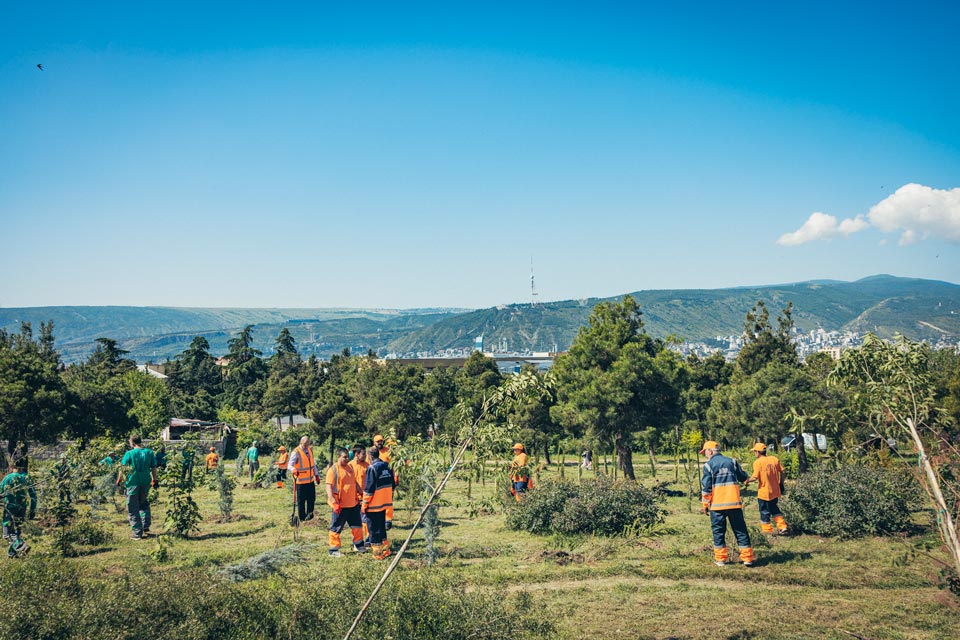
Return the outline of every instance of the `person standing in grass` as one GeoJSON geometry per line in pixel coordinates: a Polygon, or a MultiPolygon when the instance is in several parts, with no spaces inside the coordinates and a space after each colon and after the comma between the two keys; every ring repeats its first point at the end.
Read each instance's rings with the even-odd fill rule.
{"type": "Polygon", "coordinates": [[[720,454],[720,445],[714,441],[706,441],[700,453],[708,458],[703,467],[702,483],[702,513],[710,515],[714,546],[714,561],[719,567],[728,564],[729,559],[725,539],[728,521],[736,537],[740,552],[740,560],[749,567],[754,565],[754,556],[743,513],[739,484],[748,478],[738,461],[720,454]]]}
{"type": "Polygon", "coordinates": [[[8,556],[12,558],[23,555],[29,550],[29,546],[24,542],[21,536],[21,525],[25,519],[32,519],[35,515],[37,503],[37,497],[33,482],[27,473],[27,459],[21,458],[15,466],[15,471],[6,475],[0,483],[0,494],[4,499],[2,522],[3,539],[11,541],[8,548],[8,556]]]}
{"type": "Polygon", "coordinates": [[[380,561],[391,555],[390,544],[387,538],[386,519],[386,511],[388,507],[392,507],[393,491],[395,484],[394,476],[388,465],[380,457],[380,450],[376,447],[370,447],[367,453],[371,461],[366,473],[361,508],[361,512],[366,514],[369,520],[370,539],[374,558],[380,561]]]}
{"type": "Polygon", "coordinates": [[[753,474],[744,482],[745,486],[753,482],[758,482],[757,496],[762,532],[770,534],[774,534],[774,522],[778,534],[783,535],[787,533],[788,527],[778,505],[778,501],[784,490],[785,472],[778,458],[766,454],[767,446],[762,443],[756,443],[752,449],[756,457],[753,467],[753,474]]]}
{"type": "Polygon", "coordinates": [[[341,533],[345,525],[350,527],[354,549],[363,553],[364,547],[361,519],[361,512],[357,489],[357,480],[346,449],[340,448],[337,452],[337,462],[326,471],[326,487],[327,501],[332,511],[329,538],[329,556],[341,557],[341,533]]]}
{"type": "Polygon", "coordinates": [[[151,485],[156,489],[159,485],[157,474],[157,465],[156,458],[152,450],[143,446],[141,435],[132,435],[129,440],[131,449],[124,454],[121,464],[131,468],[126,480],[127,508],[129,521],[133,532],[132,538],[138,540],[143,538],[149,531],[151,523],[151,516],[149,500],[149,492],[151,485]]]}
{"type": "Polygon", "coordinates": [[[294,488],[297,504],[298,516],[301,523],[314,518],[314,512],[316,495],[315,484],[321,484],[320,474],[316,466],[313,452],[310,446],[310,440],[309,436],[303,436],[298,447],[291,453],[288,469],[292,474],[295,482],[294,488]]]}
{"type": "MultiPolygon", "coordinates": [[[[391,462],[391,445],[397,444],[392,438],[385,440],[383,436],[378,434],[373,437],[373,446],[379,449],[379,459],[389,466],[391,462]]],[[[385,510],[385,524],[386,530],[391,530],[394,512],[392,504],[385,510]]],[[[398,475],[394,471],[394,486],[396,487],[398,483],[398,475]]]]}
{"type": "Polygon", "coordinates": [[[258,441],[255,440],[246,452],[246,456],[249,466],[249,476],[251,481],[253,481],[256,471],[259,470],[259,454],[258,441]]]}
{"type": "Polygon", "coordinates": [[[511,480],[511,494],[516,498],[517,502],[521,501],[523,495],[527,492],[530,487],[530,476],[528,466],[528,457],[525,451],[524,445],[520,443],[516,443],[512,449],[514,456],[510,466],[511,480]]]}
{"type": "Polygon", "coordinates": [[[283,489],[287,471],[287,467],[289,463],[289,455],[287,452],[285,447],[281,445],[278,448],[278,455],[275,464],[277,471],[277,488],[283,489]]]}
{"type": "Polygon", "coordinates": [[[219,457],[216,451],[215,447],[211,446],[207,455],[205,459],[206,468],[207,472],[211,472],[215,470],[219,465],[219,457]]]}
{"type": "MultiPolygon", "coordinates": [[[[367,459],[366,450],[362,444],[356,444],[353,448],[353,458],[349,463],[354,473],[358,486],[358,496],[362,496],[363,492],[363,487],[366,476],[366,472],[370,465],[367,459]]],[[[361,514],[361,518],[363,538],[367,547],[370,547],[369,532],[369,520],[366,514],[361,514]]]]}

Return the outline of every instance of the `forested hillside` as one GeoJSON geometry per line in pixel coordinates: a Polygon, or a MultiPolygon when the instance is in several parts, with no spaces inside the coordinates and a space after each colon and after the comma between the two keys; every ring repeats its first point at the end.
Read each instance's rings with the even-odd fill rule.
{"type": "MultiPolygon", "coordinates": [[[[214,354],[226,353],[228,340],[246,325],[255,325],[253,345],[268,354],[275,338],[284,327],[292,333],[304,353],[326,358],[347,348],[353,351],[407,354],[473,346],[474,338],[483,334],[486,345],[505,345],[508,350],[566,350],[600,298],[539,303],[515,304],[470,311],[447,309],[386,310],[340,309],[225,309],[142,307],[49,307],[0,309],[0,327],[15,333],[23,320],[38,327],[41,322],[54,321],[58,347],[66,363],[77,361],[93,352],[98,337],[110,337],[138,361],[162,361],[183,351],[196,335],[204,336],[214,354]]],[[[934,340],[944,336],[960,336],[960,286],[944,282],[875,275],[855,282],[820,281],[781,285],[718,289],[636,291],[631,294],[639,304],[647,331],[656,338],[674,335],[690,342],[741,333],[746,312],[759,300],[775,311],[792,301],[794,322],[799,329],[853,330],[891,337],[898,332],[912,339],[934,340]]]]}

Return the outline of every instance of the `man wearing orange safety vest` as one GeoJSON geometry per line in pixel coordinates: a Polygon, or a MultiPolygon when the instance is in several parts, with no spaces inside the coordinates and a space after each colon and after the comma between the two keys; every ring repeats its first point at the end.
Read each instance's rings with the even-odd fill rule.
{"type": "MultiPolygon", "coordinates": [[[[362,497],[364,484],[367,470],[370,465],[367,459],[366,450],[363,445],[358,444],[353,446],[354,457],[349,463],[354,473],[358,487],[358,496],[362,497]]],[[[367,546],[370,546],[369,539],[369,522],[366,514],[361,514],[362,532],[367,546]]]]}
{"type": "Polygon", "coordinates": [[[520,443],[516,443],[512,449],[514,456],[510,466],[511,478],[511,493],[515,498],[519,502],[524,494],[532,487],[529,471],[527,467],[528,463],[528,457],[525,451],[524,445],[520,443]]]}
{"type": "Polygon", "coordinates": [[[753,475],[745,481],[745,485],[755,481],[758,482],[757,496],[762,532],[770,534],[774,533],[774,525],[771,521],[771,517],[776,525],[777,533],[782,535],[787,533],[788,526],[778,506],[778,500],[784,489],[785,472],[778,458],[766,455],[766,445],[762,443],[756,443],[752,449],[756,457],[753,467],[753,475]]]}
{"type": "Polygon", "coordinates": [[[293,474],[299,520],[303,522],[313,519],[316,494],[314,485],[321,483],[320,474],[315,464],[314,456],[310,444],[309,436],[303,436],[298,447],[296,447],[290,456],[288,470],[293,474]]]}
{"type": "MultiPolygon", "coordinates": [[[[379,458],[389,466],[391,461],[390,450],[390,444],[396,444],[391,437],[390,442],[385,441],[383,436],[378,434],[373,437],[373,446],[379,450],[379,458]]],[[[385,511],[385,524],[386,530],[391,530],[394,512],[392,503],[385,511]]],[[[398,485],[398,476],[394,471],[394,486],[398,485]]]]}
{"type": "Polygon", "coordinates": [[[720,445],[714,441],[706,441],[700,453],[708,458],[703,467],[702,483],[702,512],[710,515],[714,547],[714,560],[716,565],[725,566],[729,560],[725,539],[728,520],[736,537],[740,552],[740,559],[747,568],[754,565],[754,556],[743,513],[739,483],[747,480],[747,474],[736,460],[720,454],[720,445]]]}
{"type": "Polygon", "coordinates": [[[369,521],[370,538],[374,559],[382,560],[391,555],[390,544],[387,538],[386,527],[386,509],[392,505],[395,482],[394,474],[386,463],[380,457],[380,450],[376,447],[371,447],[367,452],[371,462],[366,473],[361,509],[367,516],[369,521]]]}
{"type": "Polygon", "coordinates": [[[341,557],[341,532],[346,524],[350,527],[355,551],[361,552],[365,551],[362,533],[360,503],[358,498],[357,481],[349,462],[349,455],[346,449],[340,448],[337,452],[337,462],[328,469],[326,477],[326,487],[327,501],[332,510],[329,538],[329,555],[333,557],[341,557]]]}
{"type": "Polygon", "coordinates": [[[278,455],[275,464],[277,468],[277,488],[281,489],[284,488],[284,482],[286,478],[287,468],[289,461],[289,455],[284,446],[278,446],[278,455]]]}

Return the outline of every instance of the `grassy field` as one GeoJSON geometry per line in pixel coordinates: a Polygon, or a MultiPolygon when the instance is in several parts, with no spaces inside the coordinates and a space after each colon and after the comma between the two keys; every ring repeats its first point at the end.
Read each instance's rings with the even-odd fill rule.
{"type": "MultiPolygon", "coordinates": [[[[453,481],[441,512],[441,558],[431,569],[421,565],[422,541],[419,533],[392,581],[404,581],[412,571],[448,572],[465,580],[468,589],[503,593],[528,592],[531,606],[556,624],[558,637],[679,638],[741,639],[754,638],[839,638],[902,639],[960,638],[960,601],[936,587],[938,565],[923,553],[909,553],[920,540],[936,542],[933,531],[913,539],[871,538],[847,542],[808,536],[766,538],[760,533],[755,498],[748,492],[746,512],[758,560],[753,569],[737,565],[716,568],[712,561],[709,523],[684,496],[667,498],[667,521],[649,536],[637,538],[541,537],[506,529],[502,513],[474,513],[479,500],[495,496],[496,482],[472,484],[473,509],[467,497],[467,482],[453,481]]],[[[158,563],[150,557],[157,540],[131,541],[125,515],[109,505],[100,513],[114,534],[111,543],[67,562],[83,563],[111,577],[135,570],[166,572],[179,568],[218,567],[294,541],[294,531],[288,524],[292,498],[288,490],[236,488],[235,511],[241,518],[229,523],[216,522],[216,493],[201,487],[194,492],[205,519],[197,536],[171,544],[169,562],[158,563]]],[[[317,545],[309,561],[333,578],[364,572],[381,572],[387,564],[347,551],[341,559],[326,556],[328,515],[324,508],[322,518],[300,529],[301,540],[317,545]]],[[[391,537],[395,551],[417,514],[398,508],[391,537]]],[[[50,553],[51,536],[31,536],[34,554],[50,553]]],[[[163,496],[154,509],[156,531],[163,524],[163,496]]],[[[662,464],[657,473],[663,479],[673,479],[673,466],[662,464]]],[[[541,478],[556,474],[556,466],[541,471],[541,478]]],[[[576,467],[566,467],[567,477],[576,477],[576,467]]],[[[362,597],[347,606],[359,610],[362,597]]]]}

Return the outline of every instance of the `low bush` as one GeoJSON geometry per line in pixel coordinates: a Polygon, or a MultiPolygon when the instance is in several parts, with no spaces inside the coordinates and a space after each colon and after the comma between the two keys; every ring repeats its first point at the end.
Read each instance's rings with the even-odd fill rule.
{"type": "Polygon", "coordinates": [[[898,471],[862,465],[851,464],[835,468],[818,467],[800,477],[795,487],[781,500],[780,505],[789,524],[797,532],[842,538],[853,538],[871,535],[886,535],[908,531],[911,527],[911,510],[919,504],[920,497],[918,485],[909,470],[902,469],[898,471]]]}
{"type": "Polygon", "coordinates": [[[628,529],[632,531],[644,530],[663,521],[665,513],[661,506],[664,500],[662,495],[633,481],[613,481],[605,475],[579,483],[560,481],[546,481],[525,496],[523,500],[507,512],[507,525],[512,528],[539,534],[576,534],[619,535],[628,529]]]}
{"type": "MultiPolygon", "coordinates": [[[[188,640],[214,638],[244,639],[286,637],[294,630],[320,637],[341,637],[352,621],[363,599],[380,577],[376,572],[359,573],[352,578],[350,595],[320,567],[300,570],[294,563],[295,578],[276,576],[234,584],[224,580],[204,568],[160,571],[141,570],[107,576],[88,570],[73,562],[42,555],[0,565],[0,583],[13,586],[0,591],[0,640],[110,638],[121,640],[142,638],[188,640]]],[[[359,640],[389,637],[413,639],[481,639],[553,637],[554,628],[529,602],[525,593],[508,596],[498,592],[467,591],[458,580],[426,571],[400,571],[392,577],[353,636],[359,640]]]]}

